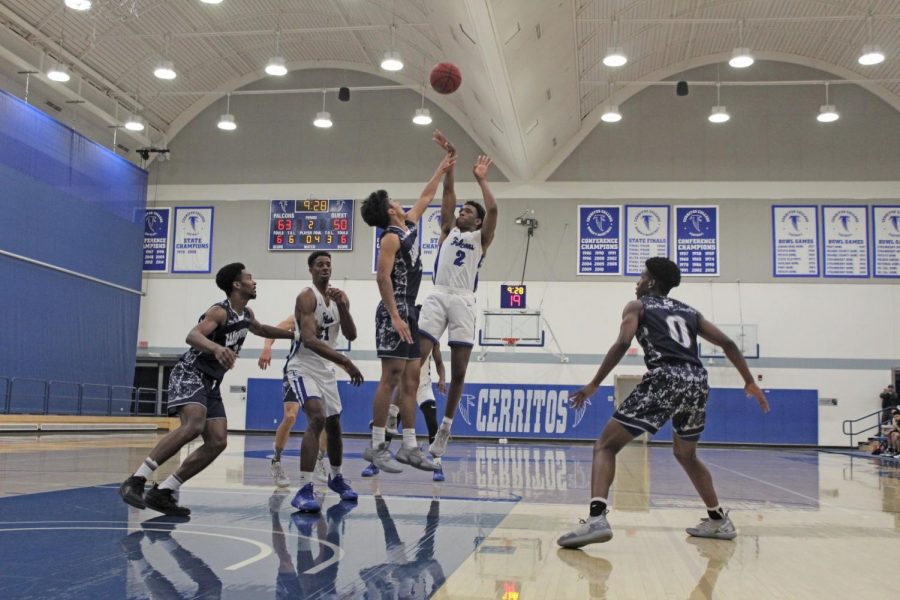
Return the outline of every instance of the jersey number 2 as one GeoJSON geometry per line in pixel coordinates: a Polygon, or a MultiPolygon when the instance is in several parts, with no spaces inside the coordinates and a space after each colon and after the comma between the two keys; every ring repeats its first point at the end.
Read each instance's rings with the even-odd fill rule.
{"type": "Polygon", "coordinates": [[[668,316],[666,320],[671,338],[685,348],[690,348],[691,344],[691,340],[687,325],[683,317],[677,316],[668,316]]]}
{"type": "Polygon", "coordinates": [[[456,266],[462,266],[465,258],[465,252],[459,249],[456,253],[456,257],[453,263],[456,266]]]}

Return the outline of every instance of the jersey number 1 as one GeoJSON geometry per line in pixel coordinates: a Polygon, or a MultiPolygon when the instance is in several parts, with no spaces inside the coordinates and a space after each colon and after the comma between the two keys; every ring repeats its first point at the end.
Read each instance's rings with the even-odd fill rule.
{"type": "Polygon", "coordinates": [[[691,340],[687,325],[683,317],[677,316],[668,316],[666,320],[671,338],[685,348],[690,348],[691,344],[691,340]]]}
{"type": "Polygon", "coordinates": [[[453,263],[456,266],[462,266],[465,258],[465,252],[459,249],[456,253],[456,257],[453,263]]]}

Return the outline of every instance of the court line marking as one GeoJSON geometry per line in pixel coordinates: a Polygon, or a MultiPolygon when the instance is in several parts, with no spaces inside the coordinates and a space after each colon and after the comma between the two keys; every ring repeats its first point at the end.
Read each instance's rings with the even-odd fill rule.
{"type": "MultiPolygon", "coordinates": [[[[207,532],[193,531],[186,529],[177,529],[176,531],[187,534],[196,535],[201,535],[229,539],[246,542],[258,548],[259,550],[256,555],[227,567],[223,570],[230,571],[234,571],[242,568],[259,561],[269,556],[273,553],[272,547],[257,541],[242,537],[207,532]]],[[[35,527],[13,528],[0,528],[0,533],[12,531],[24,531],[47,530],[53,531],[68,530],[127,530],[131,528],[127,526],[113,527],[92,527],[70,526],[57,526],[55,527],[35,527]]],[[[173,530],[162,528],[141,528],[145,530],[173,533],[173,530]]]]}
{"type": "MultiPolygon", "coordinates": [[[[269,552],[261,556],[256,556],[226,568],[225,570],[236,570],[265,558],[272,554],[272,547],[246,538],[204,532],[192,531],[188,528],[180,527],[173,529],[159,529],[148,527],[140,529],[169,532],[179,531],[185,533],[224,537],[232,537],[236,539],[246,541],[252,544],[265,547],[269,552]]],[[[304,574],[315,574],[329,567],[335,562],[342,560],[345,555],[343,548],[328,541],[292,533],[288,531],[280,533],[280,535],[306,539],[324,545],[332,550],[333,556],[327,560],[305,571],[304,574]]],[[[76,529],[96,529],[129,530],[137,527],[132,525],[123,527],[82,527],[8,528],[0,527],[1,531],[76,529]]],[[[178,524],[193,527],[201,527],[248,531],[259,533],[260,529],[213,524],[192,523],[188,524],[178,524]]],[[[0,526],[5,525],[71,523],[71,519],[64,521],[0,521],[0,526]]],[[[77,522],[81,523],[118,523],[120,521],[98,520],[77,522]]]]}

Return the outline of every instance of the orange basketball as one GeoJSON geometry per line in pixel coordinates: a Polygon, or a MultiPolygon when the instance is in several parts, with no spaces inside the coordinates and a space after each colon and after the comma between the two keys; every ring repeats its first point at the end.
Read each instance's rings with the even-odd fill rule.
{"type": "Polygon", "coordinates": [[[455,92],[459,87],[461,83],[461,74],[460,70],[455,64],[448,62],[441,62],[432,69],[430,76],[430,83],[435,91],[442,94],[449,94],[455,92]]]}

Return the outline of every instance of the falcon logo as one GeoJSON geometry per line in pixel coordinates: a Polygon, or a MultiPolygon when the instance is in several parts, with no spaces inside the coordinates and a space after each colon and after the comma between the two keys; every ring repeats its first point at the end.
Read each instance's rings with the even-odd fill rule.
{"type": "Polygon", "coordinates": [[[662,224],[660,217],[655,211],[647,209],[639,211],[634,218],[634,227],[637,233],[643,236],[651,236],[660,231],[662,224]]]}
{"type": "Polygon", "coordinates": [[[148,211],[145,215],[145,235],[151,237],[155,237],[161,233],[158,230],[163,221],[163,219],[160,213],[155,211],[148,211]]]}
{"type": "Polygon", "coordinates": [[[462,394],[460,400],[458,407],[458,411],[463,420],[468,426],[472,425],[470,414],[470,410],[475,404],[475,396],[470,394],[462,394]]]}
{"type": "Polygon", "coordinates": [[[894,231],[900,233],[900,214],[892,214],[888,217],[894,229],[894,231]]]}
{"type": "Polygon", "coordinates": [[[850,233],[850,230],[848,226],[849,219],[849,215],[843,214],[844,215],[839,215],[839,219],[845,232],[850,233]]]}
{"type": "Polygon", "coordinates": [[[800,233],[799,222],[799,218],[800,218],[798,214],[789,214],[788,218],[795,232],[800,233]]]}
{"type": "Polygon", "coordinates": [[[857,215],[849,210],[838,210],[831,218],[831,222],[836,231],[837,235],[845,238],[850,237],[856,234],[859,228],[860,219],[857,215]]]}
{"type": "Polygon", "coordinates": [[[587,407],[591,405],[590,399],[586,399],[582,406],[578,408],[573,408],[575,415],[575,420],[572,428],[577,428],[583,419],[587,409],[587,407]]]}
{"type": "Polygon", "coordinates": [[[615,225],[615,221],[611,212],[605,209],[597,209],[588,214],[586,218],[586,223],[588,231],[595,237],[605,237],[611,233],[615,225]]]}

